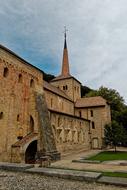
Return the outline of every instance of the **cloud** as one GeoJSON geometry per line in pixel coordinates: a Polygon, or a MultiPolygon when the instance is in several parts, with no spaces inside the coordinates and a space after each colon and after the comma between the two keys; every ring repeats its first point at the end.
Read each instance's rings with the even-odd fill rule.
{"type": "Polygon", "coordinates": [[[21,0],[23,1],[15,0],[8,0],[4,1],[0,0],[0,24],[1,28],[0,33],[0,42],[17,53],[21,56],[40,68],[45,71],[54,74],[59,74],[61,66],[63,43],[63,26],[66,25],[69,31],[67,36],[70,65],[73,76],[74,74],[83,84],[94,88],[98,88],[102,85],[113,88],[119,91],[122,96],[127,100],[127,89],[126,85],[127,81],[126,77],[127,63],[127,24],[126,20],[127,16],[127,0],[89,0],[69,0],[60,1],[56,0],[21,0]]]}

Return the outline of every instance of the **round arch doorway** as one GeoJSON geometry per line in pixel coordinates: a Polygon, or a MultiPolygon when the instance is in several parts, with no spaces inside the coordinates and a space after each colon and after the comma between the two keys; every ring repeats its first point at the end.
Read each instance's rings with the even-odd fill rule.
{"type": "Polygon", "coordinates": [[[35,162],[35,158],[37,150],[37,140],[34,140],[34,141],[30,143],[26,150],[25,155],[25,163],[30,164],[34,164],[35,162]]]}

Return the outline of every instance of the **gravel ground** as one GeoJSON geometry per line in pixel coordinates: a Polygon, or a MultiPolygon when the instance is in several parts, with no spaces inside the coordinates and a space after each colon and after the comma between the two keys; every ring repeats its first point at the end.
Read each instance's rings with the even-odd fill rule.
{"type": "Polygon", "coordinates": [[[15,172],[11,172],[0,170],[0,190],[123,190],[127,189],[127,188],[118,187],[112,186],[93,183],[82,182],[69,180],[62,179],[51,177],[47,177],[34,174],[30,174],[15,172]]]}

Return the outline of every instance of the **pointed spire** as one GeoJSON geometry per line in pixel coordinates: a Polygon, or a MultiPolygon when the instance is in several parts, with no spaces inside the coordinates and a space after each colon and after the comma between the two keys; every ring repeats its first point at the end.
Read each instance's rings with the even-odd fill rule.
{"type": "Polygon", "coordinates": [[[65,37],[64,41],[64,45],[63,56],[62,67],[62,71],[61,75],[63,76],[67,76],[70,75],[69,69],[69,65],[68,54],[67,46],[66,37],[66,31],[67,31],[65,26],[64,39],[65,37]]]}

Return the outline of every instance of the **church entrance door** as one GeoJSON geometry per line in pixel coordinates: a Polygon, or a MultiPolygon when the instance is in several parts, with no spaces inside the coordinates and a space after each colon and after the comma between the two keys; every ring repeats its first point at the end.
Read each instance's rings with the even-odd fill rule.
{"type": "Polygon", "coordinates": [[[93,149],[98,149],[99,145],[98,138],[94,138],[93,141],[93,149]]]}

